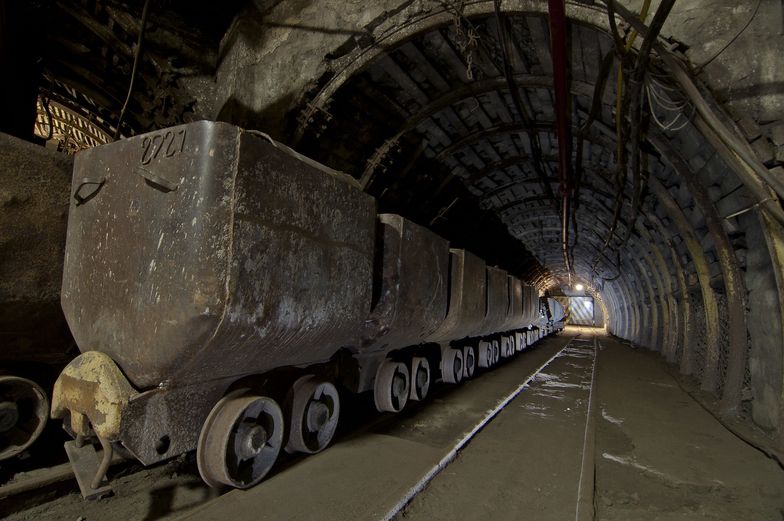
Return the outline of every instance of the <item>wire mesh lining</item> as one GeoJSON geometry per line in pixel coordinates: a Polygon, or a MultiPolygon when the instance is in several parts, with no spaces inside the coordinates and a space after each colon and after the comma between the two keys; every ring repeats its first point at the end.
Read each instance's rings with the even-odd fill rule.
{"type": "Polygon", "coordinates": [[[747,337],[746,352],[744,360],[744,366],[745,364],[743,383],[741,393],[741,402],[740,407],[742,415],[751,416],[753,399],[750,366],[751,344],[751,340],[747,331],[747,337]]]}
{"type": "Polygon", "coordinates": [[[717,294],[716,297],[719,319],[718,352],[718,362],[719,378],[717,384],[718,395],[720,396],[723,390],[726,381],[728,364],[729,338],[729,326],[728,303],[726,295],[721,294],[717,294]]]}
{"type": "Polygon", "coordinates": [[[670,340],[672,347],[672,359],[674,363],[679,363],[682,352],[681,342],[682,338],[682,328],[685,326],[682,312],[680,299],[675,298],[669,301],[669,330],[670,340]]]}
{"type": "Polygon", "coordinates": [[[693,374],[698,380],[702,381],[704,375],[706,346],[707,328],[705,317],[705,309],[701,294],[698,292],[691,292],[690,297],[693,312],[691,313],[692,323],[692,335],[690,340],[692,343],[692,360],[693,374]]]}

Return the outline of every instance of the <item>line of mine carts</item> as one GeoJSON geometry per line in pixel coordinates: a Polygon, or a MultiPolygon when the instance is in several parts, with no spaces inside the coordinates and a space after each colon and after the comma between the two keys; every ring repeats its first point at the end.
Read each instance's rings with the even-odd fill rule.
{"type": "Polygon", "coordinates": [[[330,444],[339,420],[341,392],[371,393],[378,411],[400,412],[409,401],[424,401],[434,381],[455,384],[493,366],[563,328],[563,307],[520,280],[397,214],[377,214],[375,199],[360,189],[353,178],[327,168],[258,133],[222,123],[197,122],[115,142],[79,153],[74,169],[61,298],[63,311],[81,354],[66,366],[53,387],[51,412],[75,438],[65,444],[85,497],[97,497],[108,490],[105,474],[113,453],[119,451],[149,465],[195,449],[201,477],[211,486],[249,487],[259,482],[272,468],[281,450],[316,454],[330,444]]]}

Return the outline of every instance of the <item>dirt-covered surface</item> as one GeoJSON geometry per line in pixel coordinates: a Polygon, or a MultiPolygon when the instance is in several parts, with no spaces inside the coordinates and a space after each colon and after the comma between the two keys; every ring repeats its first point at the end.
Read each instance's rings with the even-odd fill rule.
{"type": "Polygon", "coordinates": [[[516,398],[462,450],[456,460],[440,473],[422,493],[418,494],[399,518],[412,521],[493,520],[534,519],[544,521],[575,520],[578,493],[582,476],[582,458],[594,358],[594,345],[590,337],[586,343],[577,338],[540,372],[516,398]]]}
{"type": "MultiPolygon", "coordinates": [[[[597,377],[594,383],[595,443],[586,453],[595,463],[594,513],[596,521],[666,521],[703,519],[721,521],[781,521],[784,517],[784,472],[778,464],[732,434],[678,385],[664,361],[656,353],[628,346],[595,329],[569,328],[569,332],[581,331],[583,337],[598,335],[597,377]]],[[[584,368],[578,380],[579,364],[564,365],[565,358],[558,358],[543,372],[561,386],[549,389],[550,397],[541,396],[548,387],[537,380],[506,409],[409,505],[404,519],[574,519],[585,416],[586,391],[569,384],[588,385],[584,368]]]]}
{"type": "Polygon", "coordinates": [[[730,433],[680,387],[658,355],[649,351],[637,350],[608,337],[602,337],[596,388],[597,410],[596,429],[596,520],[603,521],[727,520],[780,521],[784,518],[784,473],[778,464],[730,433]]]}
{"type": "Polygon", "coordinates": [[[136,464],[122,463],[114,467],[110,473],[114,490],[114,496],[94,501],[84,501],[73,479],[30,494],[17,496],[0,501],[0,518],[16,521],[57,521],[62,520],[79,521],[96,521],[111,520],[141,521],[174,519],[193,507],[218,496],[218,492],[204,485],[199,477],[193,455],[187,455],[164,464],[145,469],[136,464]]]}
{"type": "Polygon", "coordinates": [[[59,303],[73,158],[0,133],[0,364],[30,360],[56,363],[64,359],[63,352],[71,348],[70,337],[59,303]]]}

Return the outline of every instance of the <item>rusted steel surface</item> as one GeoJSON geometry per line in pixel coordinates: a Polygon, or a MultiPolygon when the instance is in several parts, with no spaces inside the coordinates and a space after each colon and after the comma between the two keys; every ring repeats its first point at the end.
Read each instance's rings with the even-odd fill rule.
{"type": "Polygon", "coordinates": [[[378,218],[378,234],[376,239],[381,249],[381,271],[375,274],[377,291],[373,308],[362,328],[362,335],[357,347],[360,351],[387,350],[420,344],[425,341],[442,323],[446,317],[449,279],[449,243],[429,230],[395,214],[381,214],[378,218]]]}
{"type": "Polygon", "coordinates": [[[518,327],[526,327],[534,324],[540,319],[539,308],[538,290],[534,287],[529,285],[523,285],[523,314],[519,323],[518,327]]]}
{"type": "Polygon", "coordinates": [[[472,253],[459,249],[450,249],[450,296],[447,317],[438,330],[428,337],[428,341],[435,342],[446,342],[478,335],[485,317],[486,297],[485,265],[484,261],[472,253]]]}
{"type": "Polygon", "coordinates": [[[480,327],[478,335],[487,335],[502,332],[507,318],[507,313],[509,309],[509,286],[507,272],[498,268],[487,266],[487,301],[485,317],[480,327]]]}
{"type": "Polygon", "coordinates": [[[95,148],[80,154],[75,167],[62,295],[63,308],[80,349],[104,351],[118,364],[133,385],[140,388],[255,373],[283,365],[310,364],[330,357],[345,339],[358,329],[370,310],[375,216],[375,201],[343,177],[304,163],[263,137],[223,123],[197,122],[95,148]]]}
{"type": "Polygon", "coordinates": [[[211,409],[226,392],[231,384],[233,379],[222,379],[215,381],[199,381],[188,385],[162,389],[156,388],[140,394],[131,399],[122,417],[121,431],[123,435],[123,446],[145,465],[155,463],[196,448],[200,431],[211,409]]]}
{"type": "Polygon", "coordinates": [[[509,304],[506,318],[500,331],[507,331],[516,329],[520,327],[520,318],[523,312],[523,286],[521,282],[518,278],[508,275],[509,304]]]}

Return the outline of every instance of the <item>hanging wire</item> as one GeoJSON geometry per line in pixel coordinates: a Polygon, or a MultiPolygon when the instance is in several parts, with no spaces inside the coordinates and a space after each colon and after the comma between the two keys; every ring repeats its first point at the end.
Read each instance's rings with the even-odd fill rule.
{"type": "Polygon", "coordinates": [[[725,51],[729,47],[744,33],[756,16],[759,10],[761,4],[761,0],[757,0],[756,6],[748,19],[744,25],[735,36],[728,41],[717,53],[700,65],[695,68],[695,74],[699,74],[703,71],[705,67],[713,61],[725,51]]]}
{"type": "Polygon", "coordinates": [[[647,76],[644,87],[650,113],[654,121],[662,130],[675,132],[685,127],[691,120],[695,112],[695,107],[691,104],[691,113],[686,117],[686,109],[690,105],[689,100],[681,96],[681,92],[677,89],[669,86],[657,79],[656,75],[652,74],[647,76]],[[669,114],[671,118],[668,123],[663,122],[659,117],[657,112],[662,111],[669,114]],[[671,94],[681,98],[679,99],[672,99],[671,94]],[[683,117],[684,121],[680,125],[676,126],[683,117]]]}
{"type": "Polygon", "coordinates": [[[466,0],[460,0],[459,2],[449,1],[442,1],[441,4],[446,10],[451,11],[453,18],[453,24],[455,32],[455,42],[466,63],[466,76],[468,80],[474,80],[473,67],[473,54],[480,42],[479,32],[476,28],[464,15],[466,0]]]}
{"type": "Polygon", "coordinates": [[[149,10],[150,0],[145,0],[142,13],[138,38],[134,51],[133,63],[129,85],[125,101],[121,110],[114,135],[115,140],[119,138],[121,130],[121,126],[133,92],[134,87],[137,74],[139,60],[141,55],[141,49],[149,10]]]}
{"type": "Polygon", "coordinates": [[[685,117],[683,122],[677,127],[674,126],[685,114],[684,108],[689,104],[685,102],[681,106],[669,107],[662,104],[662,100],[656,98],[657,94],[652,86],[648,84],[645,88],[651,115],[654,121],[662,130],[674,132],[681,130],[690,122],[696,110],[692,104],[692,112],[689,116],[685,117]],[[657,115],[653,99],[656,99],[660,108],[668,112],[675,113],[675,117],[668,123],[663,123],[657,115]]]}

